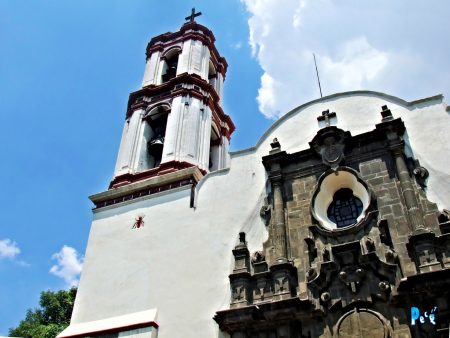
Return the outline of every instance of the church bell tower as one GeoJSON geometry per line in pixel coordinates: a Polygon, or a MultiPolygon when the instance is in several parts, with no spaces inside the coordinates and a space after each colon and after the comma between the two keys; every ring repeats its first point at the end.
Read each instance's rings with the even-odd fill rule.
{"type": "Polygon", "coordinates": [[[176,32],[169,32],[152,38],[146,49],[146,65],[141,89],[130,94],[122,137],[115,170],[110,189],[148,180],[159,181],[156,185],[152,184],[153,189],[164,187],[165,189],[186,184],[196,184],[201,177],[209,172],[228,167],[229,163],[229,148],[230,136],[235,128],[229,116],[225,114],[221,106],[223,91],[223,84],[227,69],[227,61],[221,57],[214,44],[215,40],[213,33],[209,29],[194,20],[199,14],[193,8],[191,16],[186,17],[187,22],[176,32]]]}

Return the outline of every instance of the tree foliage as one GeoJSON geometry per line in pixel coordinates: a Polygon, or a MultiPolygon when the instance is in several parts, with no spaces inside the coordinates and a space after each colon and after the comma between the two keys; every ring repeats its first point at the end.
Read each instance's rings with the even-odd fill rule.
{"type": "Polygon", "coordinates": [[[21,321],[17,327],[9,330],[9,336],[12,337],[35,338],[54,338],[69,325],[74,302],[77,290],[76,288],[72,288],[66,291],[62,290],[54,292],[52,291],[43,291],[40,296],[40,307],[34,310],[28,309],[24,320],[21,321]]]}

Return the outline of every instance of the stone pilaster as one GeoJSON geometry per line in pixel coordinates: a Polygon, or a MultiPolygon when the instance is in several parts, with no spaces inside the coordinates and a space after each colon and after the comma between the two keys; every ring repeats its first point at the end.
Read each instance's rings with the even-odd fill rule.
{"type": "Polygon", "coordinates": [[[275,248],[277,255],[277,259],[282,258],[286,259],[287,257],[286,229],[284,213],[283,199],[282,195],[282,186],[281,181],[278,180],[273,182],[273,200],[274,220],[273,225],[275,237],[274,240],[275,248]]]}
{"type": "Polygon", "coordinates": [[[402,150],[398,147],[393,149],[393,155],[395,160],[396,168],[406,206],[408,216],[411,227],[414,232],[419,231],[424,229],[423,217],[417,201],[413,185],[410,177],[409,172],[404,159],[404,155],[402,150]]]}

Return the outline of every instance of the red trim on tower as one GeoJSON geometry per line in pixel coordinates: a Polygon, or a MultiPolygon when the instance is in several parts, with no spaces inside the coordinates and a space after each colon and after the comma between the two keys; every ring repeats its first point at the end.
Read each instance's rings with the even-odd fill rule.
{"type": "Polygon", "coordinates": [[[189,74],[186,72],[175,77],[167,82],[157,86],[150,85],[130,94],[128,102],[127,118],[129,118],[136,109],[144,109],[155,103],[155,100],[171,97],[171,98],[182,95],[195,97],[202,101],[209,106],[212,112],[214,120],[218,126],[226,125],[226,136],[229,140],[236,127],[231,119],[223,110],[219,103],[220,98],[213,86],[208,83],[197,74],[189,74]],[[190,88],[183,87],[184,83],[194,85],[190,88]],[[146,96],[151,100],[144,100],[146,96]]]}
{"type": "Polygon", "coordinates": [[[200,41],[206,45],[210,50],[211,59],[217,71],[221,73],[225,79],[225,77],[228,66],[225,58],[220,55],[214,44],[215,38],[212,32],[206,27],[195,22],[188,22],[181,27],[179,31],[173,33],[169,32],[162,34],[151,39],[147,46],[146,52],[147,60],[153,52],[163,51],[170,47],[177,45],[189,39],[200,41]]]}
{"type": "MultiPolygon", "coordinates": [[[[195,166],[193,164],[186,162],[172,161],[167,162],[163,163],[158,167],[154,168],[138,173],[134,174],[129,173],[117,176],[113,179],[109,186],[109,189],[117,188],[125,185],[153,177],[162,175],[195,166]]],[[[204,175],[206,172],[201,170],[204,175]]]]}
{"type": "MultiPolygon", "coordinates": [[[[122,195],[112,198],[102,200],[94,202],[96,208],[100,208],[124,202],[146,196],[151,195],[165,191],[189,185],[195,186],[198,182],[193,176],[187,177],[180,180],[171,182],[166,184],[149,187],[139,190],[133,192],[133,193],[122,195]]],[[[202,172],[204,176],[205,173],[202,172]]]]}

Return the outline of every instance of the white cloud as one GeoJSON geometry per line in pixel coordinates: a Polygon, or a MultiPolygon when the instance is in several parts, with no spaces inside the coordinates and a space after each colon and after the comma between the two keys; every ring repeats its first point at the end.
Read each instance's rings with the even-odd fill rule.
{"type": "Polygon", "coordinates": [[[369,44],[366,37],[359,37],[346,42],[341,46],[342,54],[334,59],[328,56],[318,56],[319,62],[323,67],[321,67],[323,72],[327,76],[327,80],[338,90],[352,90],[362,88],[376,78],[387,66],[389,57],[388,53],[377,50],[369,44]]]}
{"type": "Polygon", "coordinates": [[[276,88],[276,84],[273,78],[268,74],[264,73],[261,78],[261,86],[258,91],[258,95],[257,99],[260,109],[260,111],[264,113],[268,118],[276,117],[280,112],[271,112],[274,108],[275,104],[275,98],[274,96],[277,91],[276,88]]]}
{"type": "Polygon", "coordinates": [[[16,242],[15,242],[10,239],[7,238],[5,239],[0,240],[0,259],[4,258],[13,259],[18,255],[21,251],[16,242]]]}
{"type": "Polygon", "coordinates": [[[441,41],[450,41],[450,27],[444,14],[450,10],[450,2],[439,2],[430,7],[419,1],[400,1],[381,0],[376,3],[323,0],[285,0],[281,2],[268,0],[241,0],[249,13],[249,41],[253,54],[263,70],[258,97],[259,110],[268,118],[276,118],[303,103],[320,97],[317,82],[312,53],[316,54],[323,94],[327,95],[342,91],[366,89],[384,92],[412,100],[448,91],[448,82],[450,78],[450,48],[441,41]]]}
{"type": "Polygon", "coordinates": [[[293,19],[293,27],[298,28],[302,23],[302,9],[307,6],[307,1],[305,0],[301,0],[299,3],[298,7],[295,9],[293,19]]]}
{"type": "Polygon", "coordinates": [[[237,50],[241,48],[242,47],[242,43],[240,41],[231,45],[232,48],[237,50]]]}
{"type": "Polygon", "coordinates": [[[80,274],[82,269],[83,259],[74,248],[64,245],[62,249],[58,252],[52,255],[52,259],[56,260],[58,264],[51,266],[50,273],[51,273],[63,279],[68,287],[77,286],[78,282],[78,278],[80,274]]]}

